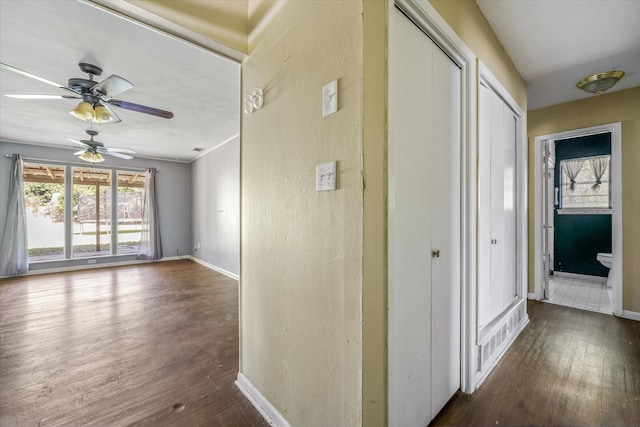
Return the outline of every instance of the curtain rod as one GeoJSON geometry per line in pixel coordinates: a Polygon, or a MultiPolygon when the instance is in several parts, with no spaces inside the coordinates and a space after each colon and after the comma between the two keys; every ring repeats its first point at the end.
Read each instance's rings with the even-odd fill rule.
{"type": "MultiPolygon", "coordinates": [[[[50,163],[66,165],[77,165],[87,167],[87,166],[96,167],[101,167],[94,164],[89,165],[85,163],[76,162],[60,161],[48,159],[44,159],[28,157],[23,156],[23,160],[50,163]]],[[[141,168],[127,167],[125,166],[121,168],[124,169],[134,171],[145,171],[148,169],[154,169],[157,173],[160,170],[156,168],[147,168],[145,169],[141,168]]],[[[120,167],[109,166],[105,165],[105,168],[115,169],[119,169],[120,167]]],[[[9,154],[5,154],[4,157],[6,158],[10,158],[13,156],[9,154]]]]}

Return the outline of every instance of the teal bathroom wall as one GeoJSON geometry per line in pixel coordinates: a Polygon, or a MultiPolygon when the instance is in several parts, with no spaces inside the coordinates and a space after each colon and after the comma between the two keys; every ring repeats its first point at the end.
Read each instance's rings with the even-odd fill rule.
{"type": "MultiPolygon", "coordinates": [[[[596,258],[598,252],[612,252],[611,236],[612,216],[608,214],[558,214],[558,205],[554,211],[554,235],[555,239],[554,258],[554,271],[606,277],[608,273],[608,269],[599,263],[596,258]]],[[[560,161],[566,159],[611,154],[611,137],[609,133],[557,141],[555,146],[556,164],[554,171],[554,187],[560,187],[560,161]]]]}

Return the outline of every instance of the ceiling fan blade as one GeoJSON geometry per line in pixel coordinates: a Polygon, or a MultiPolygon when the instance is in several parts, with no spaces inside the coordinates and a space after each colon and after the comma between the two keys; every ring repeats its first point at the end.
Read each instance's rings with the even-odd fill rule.
{"type": "Polygon", "coordinates": [[[84,154],[82,153],[86,152],[86,150],[82,150],[78,151],[72,154],[75,155],[77,156],[78,155],[84,154]]]}
{"type": "Polygon", "coordinates": [[[59,88],[65,88],[65,86],[49,80],[43,78],[33,74],[4,63],[0,63],[0,67],[2,68],[25,76],[42,82],[59,88]]]}
{"type": "Polygon", "coordinates": [[[75,95],[25,95],[9,94],[4,95],[7,97],[19,99],[35,99],[40,100],[61,99],[83,99],[79,96],[75,95]]]}
{"type": "Polygon", "coordinates": [[[110,123],[118,123],[122,121],[107,102],[104,102],[100,104],[105,107],[108,111],[109,113],[112,117],[112,119],[110,123]]]}
{"type": "Polygon", "coordinates": [[[80,141],[67,137],[64,138],[70,141],[80,145],[84,147],[88,148],[92,147],[90,145],[85,143],[85,142],[80,141]]]}
{"type": "Polygon", "coordinates": [[[126,154],[110,151],[106,151],[104,154],[128,160],[133,159],[133,156],[126,154]]]}
{"type": "Polygon", "coordinates": [[[111,97],[118,94],[130,89],[134,87],[134,85],[125,79],[116,75],[111,75],[111,76],[97,84],[91,88],[91,92],[95,94],[101,94],[108,97],[111,97]]]}
{"type": "Polygon", "coordinates": [[[106,102],[114,106],[125,109],[169,119],[173,117],[173,113],[172,112],[159,109],[142,105],[120,100],[111,99],[106,102]]]}
{"type": "Polygon", "coordinates": [[[78,95],[81,93],[70,88],[60,84],[43,78],[31,73],[25,71],[7,64],[0,62],[0,68],[8,70],[39,81],[61,89],[67,90],[72,92],[78,95]]]}
{"type": "Polygon", "coordinates": [[[130,149],[122,148],[107,148],[105,149],[109,152],[123,153],[130,154],[135,154],[135,151],[130,149]]]}

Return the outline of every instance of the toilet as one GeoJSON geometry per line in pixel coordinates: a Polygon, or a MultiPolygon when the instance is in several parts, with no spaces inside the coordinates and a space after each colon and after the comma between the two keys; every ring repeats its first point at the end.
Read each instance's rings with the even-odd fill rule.
{"type": "Polygon", "coordinates": [[[611,280],[612,280],[611,276],[612,262],[612,253],[598,253],[597,256],[597,261],[598,261],[604,266],[608,268],[609,268],[608,278],[607,279],[606,285],[609,289],[610,288],[612,287],[611,280]]]}

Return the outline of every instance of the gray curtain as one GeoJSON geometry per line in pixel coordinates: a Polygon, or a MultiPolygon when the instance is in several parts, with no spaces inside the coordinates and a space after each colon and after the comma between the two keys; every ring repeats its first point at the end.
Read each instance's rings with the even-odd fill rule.
{"type": "Polygon", "coordinates": [[[609,164],[609,156],[603,156],[590,159],[591,168],[595,178],[595,184],[590,188],[594,191],[598,189],[601,185],[601,181],[606,171],[609,164]]]}
{"type": "Polygon", "coordinates": [[[148,169],[146,173],[145,193],[142,220],[142,228],[141,239],[137,257],[138,259],[153,260],[158,260],[163,257],[159,223],[156,189],[156,169],[148,169]]]}
{"type": "Polygon", "coordinates": [[[9,178],[9,191],[8,195],[6,215],[2,236],[0,243],[0,276],[14,276],[24,274],[28,271],[28,244],[27,235],[26,216],[23,186],[23,174],[24,162],[20,154],[13,154],[12,159],[11,175],[9,178]]]}
{"type": "Polygon", "coordinates": [[[564,172],[567,176],[569,178],[570,182],[569,188],[571,192],[575,192],[575,186],[576,182],[575,180],[582,167],[584,163],[584,160],[577,160],[566,160],[562,162],[562,168],[564,172]]]}

